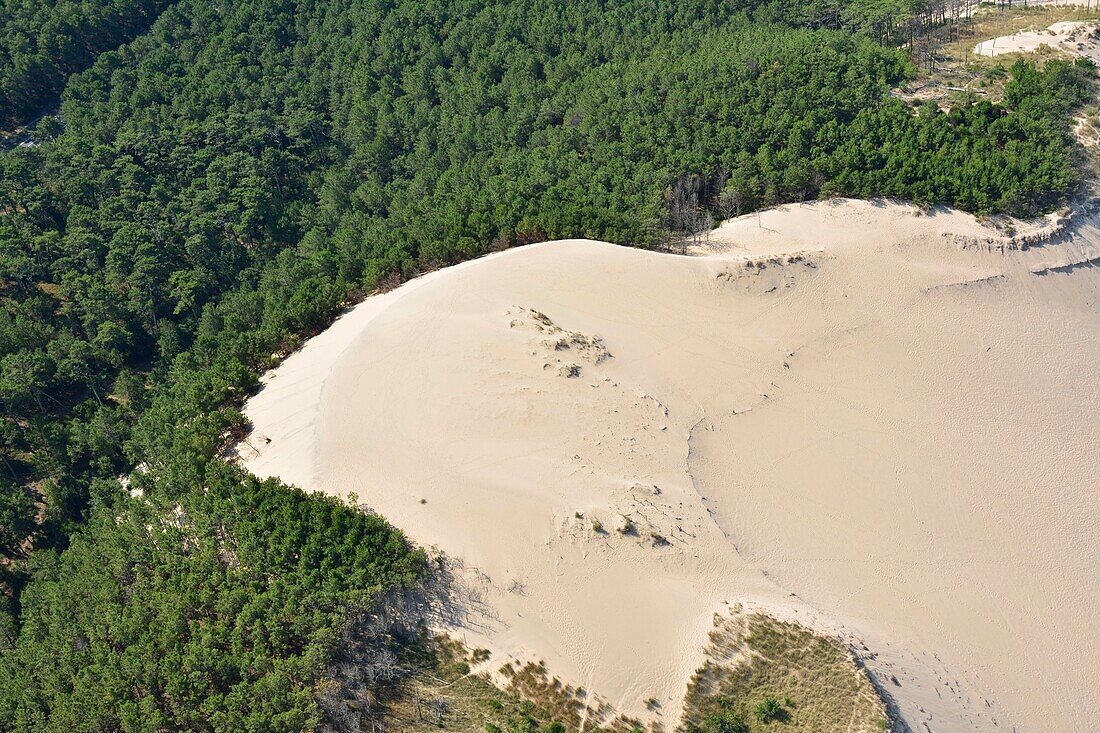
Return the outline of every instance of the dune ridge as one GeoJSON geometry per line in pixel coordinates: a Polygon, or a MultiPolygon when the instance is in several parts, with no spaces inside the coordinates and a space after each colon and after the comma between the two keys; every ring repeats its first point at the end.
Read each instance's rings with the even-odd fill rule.
{"type": "MultiPolygon", "coordinates": [[[[264,378],[265,387],[245,408],[255,430],[240,450],[243,463],[255,473],[338,495],[353,493],[419,541],[457,559],[464,592],[449,626],[470,645],[491,649],[490,670],[507,660],[545,660],[551,673],[591,692],[617,711],[673,727],[715,616],[738,604],[848,639],[912,730],[1082,730],[1100,714],[1100,645],[1092,628],[1100,613],[1100,501],[1096,494],[1100,348],[1099,269],[1064,267],[1100,256],[1100,231],[1092,215],[1074,217],[1057,236],[1034,236],[1024,248],[963,246],[1007,236],[965,214],[882,202],[841,200],[783,207],[726,222],[694,256],[682,257],[581,240],[535,244],[442,270],[365,301],[264,378]]],[[[1015,224],[1022,237],[1050,226],[1015,224]]]]}

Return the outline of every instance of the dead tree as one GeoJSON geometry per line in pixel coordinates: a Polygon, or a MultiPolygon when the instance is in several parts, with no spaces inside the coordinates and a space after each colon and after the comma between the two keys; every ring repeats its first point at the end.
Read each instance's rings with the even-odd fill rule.
{"type": "Polygon", "coordinates": [[[724,219],[730,219],[736,216],[740,215],[742,206],[745,198],[741,191],[731,188],[727,188],[718,196],[717,203],[718,208],[724,219]]]}
{"type": "Polygon", "coordinates": [[[439,727],[443,725],[445,715],[449,712],[449,703],[445,698],[437,696],[432,698],[427,701],[425,706],[428,712],[430,721],[439,727]]]}
{"type": "Polygon", "coordinates": [[[713,219],[703,204],[706,200],[707,182],[703,176],[692,174],[682,174],[666,193],[666,204],[668,215],[667,227],[675,234],[681,255],[685,254],[689,245],[699,245],[708,235],[713,219]]]}

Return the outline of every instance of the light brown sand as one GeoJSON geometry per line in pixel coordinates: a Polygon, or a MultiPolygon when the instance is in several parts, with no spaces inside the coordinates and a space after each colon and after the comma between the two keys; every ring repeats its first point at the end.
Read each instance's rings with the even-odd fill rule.
{"type": "Polygon", "coordinates": [[[1030,53],[1038,51],[1044,46],[1067,55],[1080,55],[1100,64],[1100,24],[1093,22],[1059,22],[1041,30],[1026,30],[1015,34],[982,41],[973,48],[976,55],[992,57],[1013,53],[1030,53]]]}
{"type": "Polygon", "coordinates": [[[666,727],[674,727],[687,679],[699,664],[713,613],[736,601],[866,643],[865,657],[914,730],[1087,730],[1100,718],[1100,416],[1100,230],[1084,219],[1059,244],[1003,252],[1004,237],[960,213],[923,214],[899,205],[844,201],[781,208],[731,221],[714,233],[712,255],[682,258],[583,240],[527,246],[429,275],[360,305],[265,378],[266,387],[246,408],[256,430],[242,451],[249,469],[312,489],[357,496],[424,545],[435,545],[464,563],[464,592],[449,624],[472,645],[491,648],[493,670],[508,657],[546,661],[551,672],[598,695],[623,712],[652,718],[642,701],[657,696],[666,727]],[[619,533],[628,516],[637,534],[619,533]]]}

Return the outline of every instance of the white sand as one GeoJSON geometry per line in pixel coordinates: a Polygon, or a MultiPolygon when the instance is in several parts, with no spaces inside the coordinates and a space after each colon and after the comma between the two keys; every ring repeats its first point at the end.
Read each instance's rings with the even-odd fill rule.
{"type": "Polygon", "coordinates": [[[1071,55],[1079,55],[1089,58],[1096,63],[1100,63],[1100,26],[1095,22],[1058,22],[1042,30],[1029,30],[980,42],[974,48],[974,53],[978,55],[992,57],[1013,53],[1030,53],[1039,51],[1042,46],[1071,55]]]}
{"type": "Polygon", "coordinates": [[[1100,719],[1100,378],[1100,266],[1100,230],[1085,220],[1067,241],[1021,252],[962,247],[1001,239],[965,214],[925,215],[899,205],[846,201],[786,207],[729,222],[715,233],[718,254],[683,258],[582,240],[533,245],[437,272],[361,304],[264,379],[266,387],[246,408],[256,430],[245,452],[249,469],[312,489],[357,496],[424,545],[434,545],[465,563],[465,615],[449,621],[470,644],[493,650],[492,670],[509,658],[546,661],[552,673],[592,691],[623,712],[651,718],[642,701],[655,695],[666,727],[674,727],[687,678],[698,664],[712,614],[727,601],[758,607],[867,643],[866,658],[915,730],[1087,731],[1100,719]],[[623,514],[634,519],[639,536],[619,535],[623,514]],[[650,531],[671,543],[653,547],[650,531]]]}

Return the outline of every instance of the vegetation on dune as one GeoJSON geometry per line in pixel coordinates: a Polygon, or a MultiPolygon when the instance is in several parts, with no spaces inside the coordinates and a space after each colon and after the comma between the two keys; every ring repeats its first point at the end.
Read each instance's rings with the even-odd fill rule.
{"type": "MultiPolygon", "coordinates": [[[[246,427],[238,408],[263,370],[365,291],[498,248],[559,236],[585,236],[656,247],[721,217],[815,195],[886,195],[1028,214],[1054,204],[1073,184],[1068,112],[1082,97],[1091,66],[1057,61],[1014,65],[1003,103],[913,109],[888,91],[915,71],[899,43],[912,8],[822,4],[716,3],[706,0],[540,3],[456,0],[384,3],[361,0],[183,0],[166,7],[147,34],[104,54],[65,85],[62,125],[42,125],[42,146],[0,153],[0,681],[0,716],[28,729],[84,725],[75,715],[104,664],[117,666],[87,720],[136,731],[148,720],[195,730],[227,730],[248,709],[248,729],[288,730],[318,718],[311,687],[342,613],[408,576],[409,550],[354,554],[335,535],[368,519],[223,467],[219,455],[246,427]],[[242,518],[264,491],[282,498],[276,524],[263,530],[242,518]],[[216,553],[224,532],[249,547],[235,565],[216,553]],[[118,479],[129,473],[146,496],[132,500],[118,479]],[[315,578],[287,561],[290,556],[320,562],[315,578]],[[193,659],[195,638],[211,640],[203,659],[193,659]],[[313,603],[324,611],[291,617],[313,603]]],[[[0,0],[5,33],[34,35],[38,50],[15,40],[0,54],[5,116],[18,118],[97,52],[133,37],[165,3],[26,4],[0,0]],[[54,70],[30,79],[25,73],[28,58],[54,70]],[[72,34],[51,30],[58,23],[76,24],[72,34]]],[[[371,536],[393,532],[369,523],[371,536]]]]}
{"type": "MultiPolygon", "coordinates": [[[[558,689],[524,697],[516,690],[503,690],[490,682],[485,674],[472,671],[472,666],[487,660],[487,652],[483,650],[468,651],[458,642],[446,637],[423,634],[404,639],[398,648],[398,669],[385,685],[377,685],[359,707],[370,709],[361,728],[365,730],[399,730],[417,733],[444,730],[460,733],[563,733],[580,730],[581,721],[574,709],[563,710],[558,689]]],[[[610,721],[600,721],[597,713],[591,712],[584,722],[584,730],[594,733],[625,733],[627,729],[610,721]]],[[[583,702],[576,706],[583,710],[583,702]]]]}
{"type": "Polygon", "coordinates": [[[889,729],[887,712],[866,674],[856,665],[850,653],[835,640],[820,636],[797,624],[780,621],[765,615],[735,613],[731,617],[718,619],[710,637],[706,661],[690,682],[685,703],[685,722],[688,733],[756,733],[769,730],[804,731],[876,731],[889,729]]]}
{"type": "MultiPolygon", "coordinates": [[[[423,634],[405,634],[396,646],[395,665],[384,681],[345,697],[356,700],[344,709],[357,711],[354,730],[454,731],[458,733],[638,733],[664,730],[691,733],[761,733],[765,731],[849,731],[873,733],[889,729],[889,722],[868,681],[836,642],[766,616],[755,615],[748,631],[743,617],[728,619],[716,629],[709,652],[728,653],[732,643],[739,655],[735,660],[712,658],[697,677],[689,693],[686,719],[677,720],[678,710],[664,710],[656,698],[645,701],[647,709],[658,714],[658,722],[650,725],[617,714],[598,697],[553,678],[542,663],[507,663],[500,669],[504,682],[493,685],[483,667],[493,665],[486,650],[469,651],[453,638],[423,634]],[[794,687],[794,697],[771,691],[794,687]]],[[[369,659],[345,661],[370,665],[369,659]]]]}

